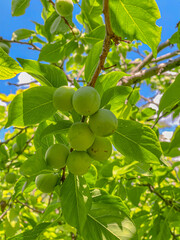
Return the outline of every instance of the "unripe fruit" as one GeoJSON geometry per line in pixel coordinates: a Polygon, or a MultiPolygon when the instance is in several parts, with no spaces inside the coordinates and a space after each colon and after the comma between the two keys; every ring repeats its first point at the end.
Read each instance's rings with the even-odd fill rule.
{"type": "Polygon", "coordinates": [[[102,161],[106,160],[111,156],[112,150],[112,145],[110,141],[109,140],[109,139],[102,137],[96,137],[94,142],[92,146],[87,150],[89,151],[87,151],[91,158],[96,159],[94,160],[102,161]]]}
{"type": "Polygon", "coordinates": [[[81,122],[75,122],[70,128],[68,134],[69,141],[73,149],[80,151],[84,151],[88,149],[93,143],[95,138],[95,136],[89,127],[89,125],[85,123],[81,122]]]}
{"type": "Polygon", "coordinates": [[[76,50],[77,54],[83,54],[84,52],[84,47],[81,43],[81,46],[80,44],[76,50]]]}
{"type": "Polygon", "coordinates": [[[54,188],[55,187],[58,180],[58,174],[50,173],[48,174],[41,174],[36,177],[35,182],[37,188],[41,191],[45,193],[48,193],[53,192],[54,188]]]}
{"type": "Polygon", "coordinates": [[[87,86],[85,87],[80,88],[74,93],[72,102],[74,107],[75,111],[81,115],[88,116],[93,114],[98,111],[98,110],[100,106],[100,96],[98,92],[93,87],[87,86]]]}
{"type": "Polygon", "coordinates": [[[80,35],[80,33],[79,29],[75,28],[72,29],[73,34],[78,35],[80,35]]]}
{"type": "Polygon", "coordinates": [[[60,169],[64,167],[65,167],[66,163],[69,153],[69,149],[63,144],[55,144],[51,146],[50,146],[46,152],[45,157],[45,159],[48,165],[53,168],[60,169]]]}
{"type": "Polygon", "coordinates": [[[55,7],[56,7],[56,11],[62,16],[66,16],[64,17],[71,15],[73,10],[73,4],[72,0],[56,0],[55,7]]]}
{"type": "Polygon", "coordinates": [[[88,172],[88,170],[91,164],[91,160],[92,161],[90,157],[86,152],[82,151],[74,151],[70,153],[67,161],[67,165],[70,172],[75,175],[83,175],[88,172]]]}
{"type": "Polygon", "coordinates": [[[9,53],[9,49],[8,45],[2,42],[0,42],[0,48],[1,48],[8,54],[9,53]]]}
{"type": "Polygon", "coordinates": [[[81,64],[82,60],[82,56],[78,54],[77,53],[74,57],[74,60],[77,64],[81,64]]]}
{"type": "Polygon", "coordinates": [[[109,136],[113,134],[117,128],[118,126],[118,121],[114,114],[109,110],[105,109],[100,109],[98,112],[91,116],[90,115],[89,125],[91,129],[94,133],[95,135],[105,137],[105,136],[109,136]]]}
{"type": "Polygon", "coordinates": [[[75,92],[73,88],[66,86],[62,86],[55,90],[53,97],[53,104],[56,109],[62,111],[68,111],[73,109],[72,100],[72,99],[74,92],[75,92]]]}
{"type": "Polygon", "coordinates": [[[17,143],[15,143],[12,148],[15,153],[19,154],[21,151],[21,150],[17,143]]]}
{"type": "Polygon", "coordinates": [[[7,176],[5,178],[7,183],[11,183],[11,184],[16,182],[16,174],[12,172],[5,175],[7,176]]]}

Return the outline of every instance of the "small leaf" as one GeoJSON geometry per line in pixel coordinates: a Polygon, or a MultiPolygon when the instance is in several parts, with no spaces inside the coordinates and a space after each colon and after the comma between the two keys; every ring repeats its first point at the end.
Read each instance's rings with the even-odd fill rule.
{"type": "Polygon", "coordinates": [[[159,164],[159,161],[162,154],[161,146],[155,133],[151,128],[147,126],[134,121],[126,120],[120,120],[119,118],[118,123],[118,128],[113,136],[113,140],[115,148],[122,154],[127,157],[132,161],[136,161],[141,162],[159,164]]]}
{"type": "Polygon", "coordinates": [[[1,49],[3,48],[0,48],[0,80],[4,80],[13,78],[14,77],[19,73],[22,72],[22,69],[17,62],[6,53],[1,49]]]}
{"type": "Polygon", "coordinates": [[[85,35],[84,38],[85,39],[87,43],[92,44],[94,44],[100,41],[104,40],[105,34],[105,27],[106,26],[102,25],[100,26],[99,26],[92,31],[88,34],[85,35]]]}
{"type": "Polygon", "coordinates": [[[12,36],[12,40],[14,40],[18,41],[24,39],[26,39],[30,37],[34,34],[35,34],[35,32],[31,30],[25,29],[20,29],[16,30],[15,32],[13,32],[12,36]]]}
{"type": "Polygon", "coordinates": [[[168,111],[174,107],[178,102],[179,104],[180,98],[180,73],[176,78],[174,82],[169,86],[163,95],[160,101],[158,114],[159,114],[163,111],[164,112],[168,111]]]}
{"type": "Polygon", "coordinates": [[[27,7],[29,7],[30,1],[31,0],[12,0],[11,10],[12,16],[20,16],[24,14],[27,7]]]}
{"type": "Polygon", "coordinates": [[[87,58],[85,65],[85,78],[88,83],[91,79],[95,71],[99,61],[99,57],[101,54],[103,45],[103,41],[99,41],[101,42],[96,43],[91,50],[87,58]]]}
{"type": "Polygon", "coordinates": [[[172,138],[169,148],[169,152],[168,150],[169,153],[173,148],[178,147],[180,147],[180,126],[178,126],[175,131],[172,138]]]}
{"type": "Polygon", "coordinates": [[[60,69],[57,67],[51,65],[39,63],[39,62],[32,60],[27,60],[19,58],[17,60],[19,61],[23,68],[23,70],[29,74],[37,80],[43,85],[56,87],[57,88],[64,85],[68,85],[66,76],[64,72],[60,69]]]}
{"type": "Polygon", "coordinates": [[[88,187],[83,177],[79,176],[76,176],[72,174],[69,174],[63,185],[61,189],[61,193],[60,193],[62,209],[65,220],[66,219],[67,223],[79,229],[81,233],[87,217],[87,214],[91,206],[91,199],[88,187]]]}
{"type": "Polygon", "coordinates": [[[11,126],[12,124],[15,126],[24,126],[31,125],[42,122],[42,121],[47,119],[51,117],[56,111],[53,106],[53,94],[55,89],[50,87],[35,87],[27,90],[16,96],[11,103],[8,110],[8,121],[6,125],[6,128],[11,126]]]}

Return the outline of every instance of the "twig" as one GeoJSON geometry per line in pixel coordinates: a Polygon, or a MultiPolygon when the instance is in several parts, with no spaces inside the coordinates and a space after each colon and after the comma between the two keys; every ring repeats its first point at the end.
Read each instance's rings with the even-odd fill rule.
{"type": "Polygon", "coordinates": [[[10,40],[4,39],[1,37],[0,38],[0,42],[4,42],[15,43],[24,45],[28,45],[34,47],[31,49],[35,50],[40,51],[41,49],[32,43],[19,41],[14,40],[10,40]]]}
{"type": "MultiPolygon", "coordinates": [[[[148,63],[153,59],[153,54],[152,52],[147,56],[146,56],[142,62],[135,67],[131,73],[132,73],[132,74],[137,72],[139,71],[148,63]]],[[[167,40],[167,41],[159,45],[158,50],[157,48],[157,52],[159,52],[163,49],[167,47],[171,44],[169,40],[167,40]]]]}
{"type": "Polygon", "coordinates": [[[169,53],[166,54],[159,57],[155,59],[152,59],[152,61],[150,61],[154,63],[159,62],[165,60],[178,55],[180,54],[180,50],[176,50],[176,51],[169,53]]]}
{"type": "Polygon", "coordinates": [[[66,177],[65,174],[66,167],[64,167],[63,169],[62,167],[63,174],[62,172],[61,182],[63,183],[64,182],[66,177]]]}
{"type": "Polygon", "coordinates": [[[0,215],[0,220],[4,218],[4,217],[11,208],[10,206],[6,211],[1,214],[3,215],[0,215]]]}
{"type": "Polygon", "coordinates": [[[8,82],[8,85],[12,86],[11,85],[18,87],[24,86],[27,85],[34,83],[37,83],[37,81],[31,81],[33,82],[19,84],[12,83],[8,82]]]}
{"type": "Polygon", "coordinates": [[[140,82],[140,81],[153,76],[155,75],[159,75],[169,70],[171,70],[176,67],[180,66],[180,57],[179,57],[175,59],[167,62],[168,63],[162,63],[154,67],[144,70],[142,70],[136,73],[131,75],[131,76],[121,78],[118,84],[116,85],[124,85],[129,86],[135,83],[140,82]]]}
{"type": "Polygon", "coordinates": [[[79,81],[79,79],[84,71],[85,70],[85,66],[83,66],[83,68],[79,71],[76,81],[79,81]]]}
{"type": "Polygon", "coordinates": [[[152,100],[151,98],[147,98],[143,96],[141,96],[141,98],[149,103],[153,104],[157,106],[160,106],[158,104],[153,101],[152,100]]]}
{"type": "Polygon", "coordinates": [[[51,3],[54,7],[55,5],[55,4],[52,0],[48,0],[50,4],[51,3]]]}
{"type": "Polygon", "coordinates": [[[30,206],[26,203],[24,203],[18,200],[16,200],[16,202],[22,205],[27,207],[33,211],[33,212],[40,213],[44,213],[44,211],[43,210],[39,210],[34,208],[30,206]]]}
{"type": "Polygon", "coordinates": [[[0,146],[4,144],[6,144],[10,141],[17,137],[19,135],[26,129],[29,127],[26,127],[22,129],[16,134],[12,137],[8,139],[3,142],[0,142],[0,146]]]}

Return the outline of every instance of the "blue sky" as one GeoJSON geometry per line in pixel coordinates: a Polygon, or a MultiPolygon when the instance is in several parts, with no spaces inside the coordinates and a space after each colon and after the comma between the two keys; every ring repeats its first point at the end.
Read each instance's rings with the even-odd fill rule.
{"type": "MultiPolygon", "coordinates": [[[[21,28],[25,28],[34,30],[35,27],[31,20],[43,23],[43,21],[41,18],[42,5],[40,0],[31,0],[30,7],[26,11],[25,15],[18,17],[11,17],[11,0],[1,0],[0,28],[0,36],[6,39],[11,39],[12,33],[16,30],[21,28]]],[[[180,0],[156,0],[158,5],[161,13],[161,19],[157,20],[157,24],[162,27],[162,42],[166,40],[171,37],[171,36],[176,30],[175,26],[180,19],[179,9],[180,9],[180,0]]],[[[13,43],[10,52],[10,56],[14,59],[18,57],[28,59],[32,59],[37,60],[39,52],[35,51],[29,50],[27,46],[13,43]]],[[[6,94],[15,92],[17,88],[7,85],[7,82],[11,81],[12,82],[17,82],[17,77],[10,80],[4,81],[0,81],[0,93],[6,93],[6,94]]],[[[152,96],[153,93],[151,92],[149,87],[144,86],[142,90],[142,94],[147,97],[152,96]]],[[[76,13],[80,11],[80,10],[76,3],[74,11],[76,13]]],[[[162,53],[169,51],[169,49],[165,49],[162,53]]]]}

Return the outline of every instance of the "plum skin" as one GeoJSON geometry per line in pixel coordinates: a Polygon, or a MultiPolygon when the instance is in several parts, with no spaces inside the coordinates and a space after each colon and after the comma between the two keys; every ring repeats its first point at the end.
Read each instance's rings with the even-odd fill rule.
{"type": "Polygon", "coordinates": [[[95,138],[95,136],[89,127],[90,126],[86,123],[80,122],[75,122],[70,128],[68,134],[69,141],[71,146],[76,150],[80,151],[84,151],[88,149],[93,143],[95,138]]]}
{"type": "Polygon", "coordinates": [[[100,104],[100,96],[96,89],[93,89],[95,88],[89,86],[85,86],[80,88],[74,93],[72,101],[73,105],[73,107],[78,114],[86,116],[89,116],[93,114],[99,110],[100,104]]]}
{"type": "Polygon", "coordinates": [[[55,108],[56,109],[62,111],[69,111],[73,109],[72,100],[73,95],[75,91],[73,88],[67,86],[63,86],[55,90],[54,94],[53,95],[53,104],[55,108]]]}
{"type": "Polygon", "coordinates": [[[75,175],[83,175],[88,172],[88,170],[90,167],[92,159],[90,157],[85,151],[74,151],[70,153],[67,161],[67,165],[70,172],[75,175]]]}
{"type": "Polygon", "coordinates": [[[53,168],[57,169],[61,169],[61,168],[65,167],[66,163],[69,153],[69,149],[63,144],[53,144],[55,145],[51,145],[46,152],[45,157],[45,159],[48,165],[53,168]]]}
{"type": "Polygon", "coordinates": [[[73,10],[73,4],[72,0],[56,0],[55,6],[56,10],[61,16],[66,16],[64,17],[71,15],[73,10]]]}
{"type": "Polygon", "coordinates": [[[94,142],[93,144],[87,151],[91,158],[93,158],[95,160],[102,161],[106,160],[111,156],[112,150],[112,145],[108,138],[102,137],[96,137],[94,142]]]}
{"type": "Polygon", "coordinates": [[[90,117],[89,121],[89,125],[91,129],[94,133],[95,135],[103,137],[109,136],[113,134],[117,128],[118,126],[118,121],[114,114],[109,110],[105,109],[100,109],[98,112],[91,116],[90,117]]]}
{"type": "Polygon", "coordinates": [[[58,174],[51,173],[41,174],[36,177],[35,182],[37,188],[41,191],[45,193],[48,193],[53,192],[55,186],[56,186],[58,179],[58,174]]]}

